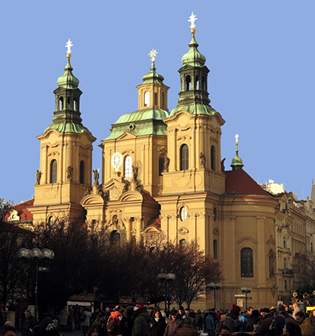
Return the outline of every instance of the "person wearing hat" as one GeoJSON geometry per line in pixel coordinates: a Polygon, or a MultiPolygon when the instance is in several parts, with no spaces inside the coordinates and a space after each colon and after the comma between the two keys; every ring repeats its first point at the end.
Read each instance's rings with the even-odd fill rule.
{"type": "Polygon", "coordinates": [[[229,329],[231,333],[239,331],[241,324],[241,323],[238,318],[238,317],[240,313],[240,307],[234,304],[233,303],[232,308],[229,314],[228,313],[225,320],[225,324],[229,329]]]}
{"type": "Polygon", "coordinates": [[[183,320],[182,326],[176,330],[175,335],[176,336],[199,336],[199,334],[197,330],[192,326],[193,321],[192,318],[187,316],[183,320]]]}
{"type": "Polygon", "coordinates": [[[174,336],[178,328],[180,328],[182,323],[181,315],[179,314],[175,308],[174,308],[170,311],[170,315],[168,320],[167,325],[165,329],[164,336],[174,336]]]}
{"type": "Polygon", "coordinates": [[[260,311],[262,318],[261,322],[257,325],[254,331],[256,331],[257,335],[262,336],[266,336],[270,335],[270,326],[273,320],[273,317],[270,312],[270,309],[266,308],[262,308],[260,311]]]}
{"type": "Polygon", "coordinates": [[[150,323],[151,319],[147,309],[144,305],[140,304],[134,307],[134,320],[132,330],[132,336],[148,336],[150,331],[150,323]]]}

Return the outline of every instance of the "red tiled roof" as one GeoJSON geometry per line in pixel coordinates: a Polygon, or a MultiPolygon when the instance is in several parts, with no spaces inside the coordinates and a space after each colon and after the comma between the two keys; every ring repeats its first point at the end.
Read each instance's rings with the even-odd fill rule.
{"type": "Polygon", "coordinates": [[[10,209],[4,217],[5,222],[10,215],[11,211],[11,209],[15,209],[18,213],[18,216],[20,216],[20,221],[30,220],[34,219],[32,213],[27,209],[33,207],[34,201],[34,199],[30,199],[32,200],[29,200],[14,206],[10,209]]]}
{"type": "Polygon", "coordinates": [[[248,195],[271,196],[271,194],[266,191],[249,175],[242,169],[241,170],[225,171],[226,177],[226,185],[225,189],[228,194],[248,195]]]}

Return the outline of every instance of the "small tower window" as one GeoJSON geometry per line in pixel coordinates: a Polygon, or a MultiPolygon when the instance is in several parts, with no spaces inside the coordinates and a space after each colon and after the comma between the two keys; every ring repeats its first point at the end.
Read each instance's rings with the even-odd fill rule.
{"type": "Polygon", "coordinates": [[[156,93],[154,93],[154,105],[158,105],[158,94],[156,93]]]}
{"type": "Polygon", "coordinates": [[[77,111],[78,111],[78,109],[77,98],[74,98],[74,110],[77,111]]]}
{"type": "Polygon", "coordinates": [[[132,176],[132,160],[131,156],[127,156],[125,159],[125,170],[124,168],[125,174],[124,173],[125,177],[126,178],[131,178],[132,176]]]}
{"type": "Polygon", "coordinates": [[[192,90],[191,89],[191,78],[189,74],[187,77],[186,75],[186,91],[192,90]]]}
{"type": "Polygon", "coordinates": [[[205,78],[206,77],[202,76],[202,90],[205,91],[206,91],[206,83],[205,78]]]}
{"type": "Polygon", "coordinates": [[[80,184],[84,184],[85,167],[85,164],[83,160],[80,162],[80,184]]]}
{"type": "Polygon", "coordinates": [[[150,104],[150,94],[147,90],[144,95],[144,106],[149,106],[150,104]]]}
{"type": "Polygon", "coordinates": [[[57,162],[55,159],[51,161],[50,168],[50,183],[56,183],[57,181],[57,162]]]}
{"type": "Polygon", "coordinates": [[[215,147],[213,146],[211,146],[211,168],[214,172],[216,170],[215,167],[216,167],[215,156],[215,147]]]}
{"type": "Polygon", "coordinates": [[[160,156],[159,159],[159,176],[162,176],[162,174],[164,170],[165,159],[164,156],[160,156]]]}
{"type": "Polygon", "coordinates": [[[199,90],[199,78],[200,77],[196,76],[196,80],[195,87],[196,90],[199,90]]]}
{"type": "Polygon", "coordinates": [[[59,111],[63,110],[63,97],[60,97],[59,100],[59,111]]]}
{"type": "Polygon", "coordinates": [[[166,93],[162,92],[161,97],[161,107],[164,108],[165,108],[165,94],[166,93]]]}
{"type": "Polygon", "coordinates": [[[189,166],[189,153],[188,146],[185,144],[183,144],[180,149],[180,170],[188,170],[189,166]]]}

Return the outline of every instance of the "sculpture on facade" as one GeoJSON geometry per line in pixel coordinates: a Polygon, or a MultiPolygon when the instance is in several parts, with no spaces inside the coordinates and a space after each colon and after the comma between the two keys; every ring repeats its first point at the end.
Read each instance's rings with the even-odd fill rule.
{"type": "Polygon", "coordinates": [[[37,170],[36,173],[36,184],[39,185],[40,184],[41,176],[42,174],[40,170],[37,170]]]}

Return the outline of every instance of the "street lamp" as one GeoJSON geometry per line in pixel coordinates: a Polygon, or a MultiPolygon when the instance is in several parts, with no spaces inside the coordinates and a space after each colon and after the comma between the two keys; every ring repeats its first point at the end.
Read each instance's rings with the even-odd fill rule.
{"type": "Polygon", "coordinates": [[[174,273],[161,273],[157,275],[157,278],[163,283],[164,283],[165,304],[165,310],[166,312],[167,304],[168,302],[168,311],[169,309],[169,303],[168,294],[168,290],[170,286],[170,283],[175,280],[176,277],[174,273]]]}
{"type": "Polygon", "coordinates": [[[246,310],[246,312],[248,308],[247,307],[248,298],[247,294],[251,292],[251,288],[243,287],[241,289],[242,293],[245,293],[246,310]]]}
{"type": "Polygon", "coordinates": [[[216,297],[217,299],[216,294],[217,294],[216,291],[221,289],[222,288],[222,284],[220,283],[216,283],[212,282],[208,284],[207,283],[206,287],[209,288],[209,289],[214,291],[214,309],[216,309],[216,297]]]}
{"type": "Polygon", "coordinates": [[[53,251],[49,249],[45,248],[46,249],[41,250],[38,248],[34,248],[31,250],[25,248],[21,248],[18,252],[18,257],[22,259],[35,260],[35,316],[38,320],[38,272],[41,271],[49,271],[49,266],[41,267],[40,268],[38,263],[40,259],[46,259],[51,260],[53,259],[55,255],[53,251]]]}

